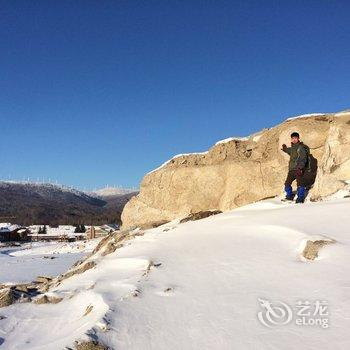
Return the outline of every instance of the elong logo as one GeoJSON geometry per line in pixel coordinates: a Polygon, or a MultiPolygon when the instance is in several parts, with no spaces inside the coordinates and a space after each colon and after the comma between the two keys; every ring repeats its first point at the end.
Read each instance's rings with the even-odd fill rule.
{"type": "Polygon", "coordinates": [[[306,300],[300,300],[296,302],[294,313],[291,306],[284,302],[280,301],[272,302],[266,299],[258,298],[259,305],[262,310],[258,312],[257,316],[260,323],[267,327],[271,328],[277,326],[283,326],[291,323],[294,314],[295,316],[295,324],[298,326],[319,326],[323,328],[329,328],[329,319],[328,302],[317,300],[313,302],[306,300]]]}

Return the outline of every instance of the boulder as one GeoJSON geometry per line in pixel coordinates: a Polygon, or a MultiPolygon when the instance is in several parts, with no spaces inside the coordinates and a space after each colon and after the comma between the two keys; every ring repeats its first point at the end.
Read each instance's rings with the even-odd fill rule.
{"type": "Polygon", "coordinates": [[[302,141],[310,147],[313,158],[312,171],[308,176],[310,185],[316,180],[310,194],[311,200],[317,200],[334,193],[346,186],[345,181],[350,179],[350,111],[331,114],[311,115],[287,120],[279,125],[259,132],[243,139],[233,138],[219,142],[206,152],[176,156],[143,178],[140,188],[140,193],[127,203],[122,214],[123,229],[134,227],[150,227],[153,223],[170,221],[177,218],[185,217],[192,213],[216,210],[225,211],[269,197],[279,195],[283,192],[284,182],[288,168],[288,155],[281,151],[281,145],[290,143],[290,133],[297,130],[301,135],[302,141]]]}

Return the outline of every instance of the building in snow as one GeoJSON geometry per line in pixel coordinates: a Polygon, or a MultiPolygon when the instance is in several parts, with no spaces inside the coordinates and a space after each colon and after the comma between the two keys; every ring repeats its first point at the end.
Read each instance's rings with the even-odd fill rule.
{"type": "Polygon", "coordinates": [[[32,241],[39,241],[43,240],[48,241],[52,241],[56,240],[61,241],[73,241],[86,239],[86,233],[75,233],[76,227],[71,225],[60,225],[56,227],[52,227],[47,225],[33,225],[28,227],[31,233],[29,235],[32,241]]]}
{"type": "Polygon", "coordinates": [[[106,225],[96,226],[88,226],[86,227],[87,231],[86,232],[86,237],[89,239],[97,238],[98,237],[105,236],[119,229],[119,226],[116,224],[104,224],[106,225]]]}
{"type": "Polygon", "coordinates": [[[29,232],[26,227],[23,227],[19,225],[8,223],[0,223],[0,241],[2,242],[15,241],[25,241],[29,240],[28,234],[29,232]]]}

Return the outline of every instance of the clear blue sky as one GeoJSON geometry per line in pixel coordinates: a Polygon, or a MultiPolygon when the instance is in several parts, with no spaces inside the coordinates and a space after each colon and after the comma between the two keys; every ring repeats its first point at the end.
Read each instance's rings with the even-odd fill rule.
{"type": "Polygon", "coordinates": [[[350,108],[350,1],[344,1],[151,1],[102,1],[98,0],[64,1],[23,1],[9,0],[0,2],[0,118],[1,124],[0,153],[0,178],[54,178],[60,182],[82,188],[100,187],[110,183],[137,187],[144,174],[176,154],[206,150],[218,140],[232,136],[243,136],[280,122],[287,116],[313,112],[330,112],[350,108]]]}

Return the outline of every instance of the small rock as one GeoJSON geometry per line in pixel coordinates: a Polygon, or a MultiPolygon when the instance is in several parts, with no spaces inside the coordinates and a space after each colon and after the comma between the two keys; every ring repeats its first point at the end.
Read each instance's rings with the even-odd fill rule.
{"type": "Polygon", "coordinates": [[[78,274],[84,273],[86,271],[95,267],[96,266],[96,262],[92,260],[90,261],[84,262],[80,265],[77,266],[77,267],[70,270],[63,275],[62,276],[62,280],[78,274]]]}
{"type": "Polygon", "coordinates": [[[309,240],[306,243],[306,245],[302,253],[303,257],[307,259],[308,260],[314,260],[318,257],[318,253],[321,248],[326,245],[330,244],[335,243],[335,240],[317,240],[313,241],[309,240]]]}
{"type": "Polygon", "coordinates": [[[133,291],[132,294],[133,297],[138,297],[141,293],[141,291],[137,289],[133,291]]]}
{"type": "Polygon", "coordinates": [[[56,304],[63,300],[63,298],[59,297],[44,295],[42,295],[34,300],[34,303],[39,304],[47,304],[51,303],[52,304],[56,304]]]}
{"type": "Polygon", "coordinates": [[[0,308],[8,306],[14,303],[15,299],[13,290],[10,288],[7,288],[0,290],[0,308]]]}
{"type": "Polygon", "coordinates": [[[93,305],[88,305],[86,308],[85,312],[83,316],[85,316],[89,314],[93,309],[93,305]]]}
{"type": "Polygon", "coordinates": [[[29,292],[28,289],[29,288],[25,285],[16,285],[15,288],[16,291],[27,293],[29,292]]]}
{"type": "Polygon", "coordinates": [[[221,213],[223,212],[219,210],[215,210],[213,211],[201,211],[196,213],[192,213],[187,216],[187,217],[180,220],[180,223],[185,223],[185,222],[198,220],[209,217],[209,216],[216,215],[221,213]]]}
{"type": "Polygon", "coordinates": [[[51,281],[52,281],[52,277],[46,276],[39,276],[36,278],[36,282],[41,283],[47,283],[51,281]]]}
{"type": "Polygon", "coordinates": [[[107,347],[96,341],[91,341],[87,342],[83,342],[76,345],[76,350],[108,350],[108,347],[107,347]]]}
{"type": "Polygon", "coordinates": [[[140,226],[141,229],[144,230],[155,228],[156,228],[162,225],[169,223],[169,220],[159,220],[161,221],[157,221],[145,224],[140,226]]]}

